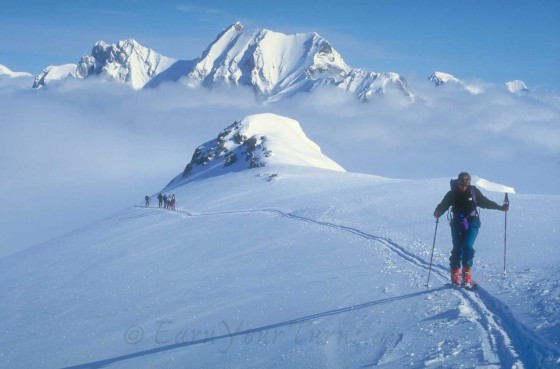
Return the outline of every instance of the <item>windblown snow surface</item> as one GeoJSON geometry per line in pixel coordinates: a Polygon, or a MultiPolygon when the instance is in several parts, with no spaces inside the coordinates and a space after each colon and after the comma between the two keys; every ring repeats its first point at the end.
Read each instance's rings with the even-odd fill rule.
{"type": "MultiPolygon", "coordinates": [[[[0,260],[0,322],[0,368],[368,368],[555,368],[560,362],[558,218],[560,197],[510,194],[511,209],[507,218],[507,275],[503,274],[505,212],[482,210],[482,225],[477,242],[474,275],[482,287],[477,293],[448,287],[448,256],[452,240],[444,216],[437,225],[431,213],[449,187],[449,178],[402,180],[279,163],[189,181],[167,190],[178,197],[178,211],[159,209],[154,195],[149,209],[140,204],[54,240],[0,260]],[[429,289],[427,283],[434,234],[436,239],[429,289]]],[[[482,190],[488,197],[501,204],[503,194],[482,190]]]]}

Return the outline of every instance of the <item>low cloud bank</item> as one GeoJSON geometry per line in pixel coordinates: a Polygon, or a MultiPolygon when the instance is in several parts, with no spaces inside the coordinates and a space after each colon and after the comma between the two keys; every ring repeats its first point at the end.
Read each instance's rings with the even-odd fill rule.
{"type": "Polygon", "coordinates": [[[83,81],[66,81],[37,90],[0,83],[0,143],[1,189],[5,196],[4,202],[9,210],[0,214],[3,231],[0,236],[3,256],[110,214],[134,203],[140,203],[144,195],[155,193],[184,168],[196,147],[214,136],[224,127],[250,114],[272,112],[298,120],[308,137],[320,145],[323,152],[348,170],[398,178],[448,177],[465,170],[491,180],[513,186],[521,193],[560,194],[560,97],[551,93],[535,93],[528,96],[518,96],[490,85],[483,94],[474,95],[458,89],[433,88],[424,81],[411,82],[411,86],[424,99],[410,104],[397,94],[380,97],[369,103],[362,103],[342,91],[326,88],[271,104],[259,105],[249,88],[196,90],[177,84],[163,85],[156,89],[135,91],[123,85],[90,79],[83,81]]]}

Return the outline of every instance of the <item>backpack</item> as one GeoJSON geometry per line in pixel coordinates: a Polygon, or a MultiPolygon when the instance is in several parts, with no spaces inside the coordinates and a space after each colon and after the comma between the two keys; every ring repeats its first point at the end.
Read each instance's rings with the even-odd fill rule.
{"type": "MultiPolygon", "coordinates": [[[[458,189],[458,179],[451,179],[450,182],[450,186],[453,196],[454,200],[458,189]]],[[[471,185],[469,185],[469,190],[471,194],[475,207],[477,207],[477,202],[476,193],[473,186],[471,185]]]]}
{"type": "MultiPolygon", "coordinates": [[[[474,186],[469,185],[468,189],[470,192],[475,208],[475,214],[479,219],[479,215],[477,203],[476,191],[474,190],[474,186]]],[[[463,230],[468,230],[469,227],[468,216],[464,216],[463,214],[459,214],[459,219],[457,219],[461,226],[463,230]]],[[[450,186],[454,201],[453,202],[454,204],[458,188],[458,179],[450,179],[450,186]]],[[[448,211],[448,216],[451,223],[454,215],[452,211],[448,211]]]]}

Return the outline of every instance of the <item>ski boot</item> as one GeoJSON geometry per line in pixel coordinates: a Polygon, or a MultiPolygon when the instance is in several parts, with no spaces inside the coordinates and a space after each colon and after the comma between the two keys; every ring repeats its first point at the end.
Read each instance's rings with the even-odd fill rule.
{"type": "Polygon", "coordinates": [[[451,284],[454,285],[459,286],[460,282],[459,277],[459,269],[451,269],[451,284]]]}
{"type": "Polygon", "coordinates": [[[471,268],[464,266],[463,265],[462,272],[462,286],[466,288],[472,289],[473,288],[473,284],[471,276],[471,268]]]}

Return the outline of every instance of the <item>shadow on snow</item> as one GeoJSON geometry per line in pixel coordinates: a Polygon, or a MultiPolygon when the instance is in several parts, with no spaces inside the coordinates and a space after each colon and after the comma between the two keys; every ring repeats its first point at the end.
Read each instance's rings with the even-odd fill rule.
{"type": "Polygon", "coordinates": [[[133,353],[88,363],[62,368],[65,369],[95,369],[100,368],[120,362],[133,359],[174,350],[232,338],[266,331],[314,320],[366,308],[373,306],[390,303],[416,297],[445,289],[447,287],[441,287],[433,290],[416,292],[410,294],[367,302],[365,303],[337,309],[294,319],[282,322],[249,329],[242,331],[186,342],[177,343],[133,353]]]}

